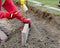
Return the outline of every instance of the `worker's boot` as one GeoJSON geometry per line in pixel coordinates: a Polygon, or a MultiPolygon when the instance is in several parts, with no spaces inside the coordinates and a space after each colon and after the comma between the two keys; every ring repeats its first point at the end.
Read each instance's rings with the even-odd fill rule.
{"type": "Polygon", "coordinates": [[[9,12],[13,11],[14,12],[18,10],[18,9],[15,5],[12,0],[5,0],[5,1],[3,5],[4,8],[9,12]]]}

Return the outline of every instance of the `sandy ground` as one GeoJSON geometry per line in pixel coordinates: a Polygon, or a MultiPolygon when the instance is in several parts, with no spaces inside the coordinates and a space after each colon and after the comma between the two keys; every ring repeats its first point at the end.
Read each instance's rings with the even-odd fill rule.
{"type": "MultiPolygon", "coordinates": [[[[46,20],[42,19],[39,18],[38,15],[31,11],[29,11],[27,15],[25,14],[24,13],[25,18],[27,16],[29,18],[31,18],[32,22],[31,29],[29,33],[28,39],[26,44],[24,45],[26,46],[22,46],[21,43],[21,33],[19,28],[21,27],[19,26],[23,26],[21,22],[20,21],[16,19],[10,20],[4,19],[0,20],[0,23],[4,25],[4,27],[10,31],[8,38],[9,36],[9,38],[6,42],[2,43],[1,42],[0,48],[60,48],[60,29],[57,24],[55,26],[53,22],[52,24],[52,20],[51,22],[47,22],[46,20]]],[[[40,16],[40,15],[39,14],[39,16],[40,16]]],[[[59,21],[59,23],[60,23],[60,22],[59,21]]]]}

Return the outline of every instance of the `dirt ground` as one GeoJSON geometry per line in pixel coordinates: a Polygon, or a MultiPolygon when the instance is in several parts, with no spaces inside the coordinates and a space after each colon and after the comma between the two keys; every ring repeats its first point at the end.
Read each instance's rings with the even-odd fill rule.
{"type": "Polygon", "coordinates": [[[30,30],[27,42],[24,47],[23,45],[22,47],[21,42],[21,36],[20,27],[23,26],[21,22],[17,19],[10,20],[4,19],[0,20],[0,23],[4,25],[4,29],[5,28],[10,32],[8,33],[9,37],[8,35],[9,39],[5,42],[0,44],[0,48],[60,48],[60,17],[58,15],[54,15],[49,13],[40,11],[41,10],[36,9],[33,7],[29,6],[30,11],[29,9],[27,16],[24,12],[24,16],[28,18],[31,18],[32,23],[31,26],[31,30],[30,30]]]}

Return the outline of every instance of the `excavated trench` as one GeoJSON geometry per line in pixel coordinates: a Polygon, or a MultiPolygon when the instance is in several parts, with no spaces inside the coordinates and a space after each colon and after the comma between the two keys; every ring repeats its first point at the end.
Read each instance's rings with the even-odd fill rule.
{"type": "Polygon", "coordinates": [[[10,30],[9,37],[9,38],[6,42],[2,43],[1,42],[0,48],[60,48],[60,17],[57,15],[51,14],[47,12],[44,12],[34,7],[30,6],[28,6],[29,8],[29,12],[28,10],[27,16],[24,12],[24,16],[28,18],[31,18],[32,24],[31,25],[31,29],[29,33],[28,39],[26,45],[22,47],[21,42],[21,33],[19,28],[21,27],[19,26],[23,26],[21,22],[20,21],[16,19],[10,20],[4,19],[0,20],[0,23],[4,25],[4,27],[8,30],[10,30]],[[4,21],[5,21],[5,22],[4,23],[4,21]]]}

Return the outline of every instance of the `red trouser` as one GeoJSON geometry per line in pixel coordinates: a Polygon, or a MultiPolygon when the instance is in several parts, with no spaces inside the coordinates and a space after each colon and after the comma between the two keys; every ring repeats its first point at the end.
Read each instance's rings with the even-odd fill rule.
{"type": "MultiPolygon", "coordinates": [[[[7,13],[0,11],[0,18],[4,18],[11,19],[16,18],[22,21],[22,22],[26,22],[30,23],[30,21],[25,19],[22,15],[21,13],[20,13],[14,14],[15,11],[16,13],[18,10],[18,9],[15,5],[12,0],[5,0],[5,4],[4,2],[3,6],[7,11],[9,13],[7,13]],[[12,16],[11,18],[11,14],[13,14],[15,15],[12,16]]],[[[0,9],[1,7],[1,5],[2,1],[0,4],[0,9]]],[[[0,0],[0,1],[1,1],[2,0],[0,0]]]]}
{"type": "Polygon", "coordinates": [[[14,11],[12,12],[18,11],[18,9],[15,5],[12,0],[5,0],[4,4],[3,5],[4,8],[9,12],[14,11]]]}

